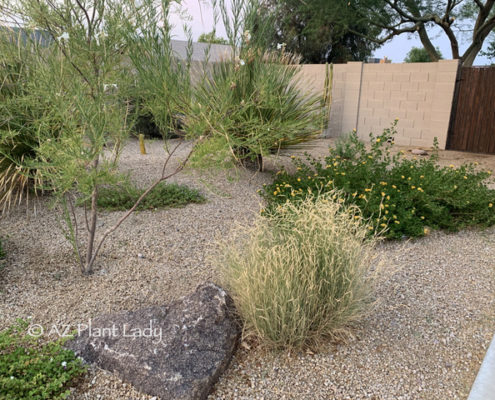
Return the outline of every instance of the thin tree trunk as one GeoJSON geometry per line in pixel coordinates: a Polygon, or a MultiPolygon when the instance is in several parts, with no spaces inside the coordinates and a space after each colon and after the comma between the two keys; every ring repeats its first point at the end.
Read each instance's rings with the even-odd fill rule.
{"type": "MultiPolygon", "coordinates": [[[[89,235],[85,267],[83,273],[86,274],[91,274],[94,260],[93,253],[94,244],[96,231],[97,215],[98,186],[95,184],[91,197],[91,213],[90,218],[91,220],[89,228],[89,235]]],[[[93,168],[95,171],[98,167],[98,157],[93,164],[93,168]]]]}

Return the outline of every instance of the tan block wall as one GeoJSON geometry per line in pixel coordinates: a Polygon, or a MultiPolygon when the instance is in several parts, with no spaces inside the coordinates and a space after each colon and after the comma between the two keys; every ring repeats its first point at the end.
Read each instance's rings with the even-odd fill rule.
{"type": "MultiPolygon", "coordinates": [[[[438,138],[440,149],[445,148],[458,65],[458,60],[443,60],[436,63],[386,64],[365,64],[358,62],[334,65],[334,72],[332,94],[332,106],[329,123],[329,129],[323,134],[327,137],[336,137],[356,129],[360,138],[367,139],[370,132],[378,135],[393,122],[394,118],[399,118],[397,129],[396,143],[402,145],[432,147],[434,137],[438,138]]],[[[313,91],[319,88],[323,91],[325,72],[325,66],[303,65],[304,76],[313,91]]]]}

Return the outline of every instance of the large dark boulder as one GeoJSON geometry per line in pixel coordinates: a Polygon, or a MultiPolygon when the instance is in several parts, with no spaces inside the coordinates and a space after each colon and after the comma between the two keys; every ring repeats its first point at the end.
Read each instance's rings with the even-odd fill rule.
{"type": "Polygon", "coordinates": [[[101,368],[114,372],[124,380],[129,382],[139,390],[147,394],[158,396],[163,400],[188,400],[205,399],[221,374],[226,368],[236,348],[241,328],[235,316],[232,299],[219,286],[209,283],[198,287],[195,292],[169,305],[152,307],[101,316],[88,323],[88,327],[66,345],[87,362],[94,363],[101,368]]]}

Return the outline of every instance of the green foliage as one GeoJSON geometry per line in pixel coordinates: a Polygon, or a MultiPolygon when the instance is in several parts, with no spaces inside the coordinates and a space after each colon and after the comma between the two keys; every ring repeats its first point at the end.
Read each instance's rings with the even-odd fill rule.
{"type": "Polygon", "coordinates": [[[261,156],[275,152],[282,147],[313,139],[320,133],[322,124],[320,123],[323,113],[321,107],[320,96],[305,95],[299,88],[297,75],[299,70],[294,64],[295,58],[284,51],[267,51],[268,41],[272,34],[271,20],[258,11],[257,1],[247,2],[243,0],[238,3],[239,9],[233,15],[242,16],[243,30],[240,30],[239,22],[234,20],[230,29],[230,42],[236,44],[232,49],[232,59],[214,64],[210,73],[206,74],[196,90],[190,109],[186,112],[185,125],[186,132],[193,137],[203,136],[207,139],[217,138],[215,144],[222,140],[226,148],[237,161],[248,159],[254,160],[261,156]]]}
{"type": "Polygon", "coordinates": [[[0,332],[0,398],[6,400],[45,400],[66,399],[70,393],[68,387],[71,381],[85,371],[80,360],[76,358],[73,352],[62,347],[61,342],[41,343],[36,339],[26,334],[28,323],[19,319],[17,324],[6,330],[0,332]]]}
{"type": "MultiPolygon", "coordinates": [[[[136,209],[139,210],[146,210],[158,208],[173,207],[181,207],[191,203],[201,203],[206,200],[197,190],[188,188],[187,186],[162,182],[155,187],[143,200],[136,209]]],[[[114,186],[107,186],[100,188],[98,200],[98,207],[109,210],[120,210],[124,211],[131,208],[142,194],[144,190],[136,188],[129,183],[125,183],[114,186]]]]}
{"type": "Polygon", "coordinates": [[[311,0],[307,1],[293,0],[268,0],[276,19],[277,34],[273,45],[280,43],[285,43],[288,51],[301,55],[304,63],[323,63],[327,62],[342,63],[349,61],[364,61],[374,49],[378,47],[369,37],[377,38],[381,31],[363,19],[359,19],[352,15],[346,13],[347,2],[335,0],[311,0]]]}
{"type": "Polygon", "coordinates": [[[185,59],[181,60],[172,48],[171,27],[168,23],[161,23],[167,21],[172,0],[162,0],[158,2],[151,0],[143,0],[135,16],[125,24],[126,28],[123,33],[127,45],[126,52],[132,64],[135,83],[131,90],[137,103],[140,122],[147,122],[152,129],[155,124],[164,139],[177,132],[180,127],[180,114],[185,105],[189,103],[191,95],[191,83],[192,43],[191,32],[186,29],[185,33],[188,38],[185,59]]]}
{"type": "Polygon", "coordinates": [[[315,198],[309,197],[296,204],[289,202],[282,204],[276,213],[266,212],[264,217],[259,217],[254,228],[241,232],[241,238],[237,238],[225,248],[219,263],[225,266],[224,277],[244,324],[246,335],[257,337],[264,346],[277,349],[313,347],[325,340],[345,335],[350,326],[361,317],[369,305],[374,275],[370,272],[372,248],[375,240],[368,235],[368,227],[361,217],[357,207],[344,205],[332,199],[341,196],[340,192],[332,191],[315,198]]]}
{"type": "Polygon", "coordinates": [[[299,201],[311,194],[321,194],[336,188],[343,191],[342,201],[348,204],[355,204],[362,210],[363,218],[368,218],[376,230],[386,230],[384,234],[387,238],[396,238],[420,236],[427,234],[430,228],[454,231],[470,226],[490,226],[495,224],[495,214],[492,207],[495,202],[495,190],[487,188],[486,181],[490,176],[491,171],[478,171],[475,165],[469,164],[456,168],[452,165],[448,167],[440,167],[437,163],[437,157],[406,159],[401,152],[391,155],[391,149],[394,143],[389,141],[396,133],[397,119],[389,129],[385,129],[381,135],[376,137],[370,134],[371,146],[368,150],[364,143],[360,141],[355,133],[350,136],[347,146],[347,158],[343,158],[336,149],[330,149],[330,154],[323,162],[308,157],[309,165],[298,159],[294,160],[297,170],[294,175],[282,170],[277,176],[273,184],[265,187],[263,194],[268,203],[267,210],[275,210],[287,201],[299,201]]]}
{"type": "MultiPolygon", "coordinates": [[[[433,61],[425,48],[423,48],[413,47],[408,53],[405,58],[404,61],[406,63],[429,62],[433,61]]],[[[436,50],[439,59],[443,59],[443,57],[438,47],[437,46],[436,50]]]]}
{"type": "Polygon", "coordinates": [[[4,210],[9,209],[12,203],[16,203],[29,196],[31,190],[41,186],[45,181],[42,170],[37,167],[38,156],[37,151],[41,142],[58,136],[63,122],[53,111],[56,107],[53,97],[46,88],[47,81],[51,80],[54,85],[50,88],[57,93],[61,90],[63,80],[59,69],[54,72],[53,76],[48,78],[47,71],[50,62],[39,55],[40,46],[39,42],[27,39],[35,36],[35,31],[2,28],[0,38],[0,207],[4,210]]]}
{"type": "Polygon", "coordinates": [[[229,42],[225,39],[220,37],[216,37],[215,35],[215,31],[213,30],[212,32],[206,33],[201,34],[198,39],[198,42],[227,45],[229,42]]]}

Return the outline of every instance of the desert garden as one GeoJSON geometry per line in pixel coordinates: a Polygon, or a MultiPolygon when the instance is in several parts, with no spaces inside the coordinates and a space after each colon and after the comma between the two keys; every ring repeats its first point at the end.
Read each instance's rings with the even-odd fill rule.
{"type": "MultiPolygon", "coordinates": [[[[495,277],[495,193],[492,171],[495,167],[495,156],[443,151],[433,142],[421,156],[394,144],[399,118],[364,141],[351,131],[336,139],[320,139],[331,108],[331,74],[322,96],[302,92],[297,82],[297,58],[282,47],[272,48],[266,42],[272,23],[254,1],[241,1],[231,20],[231,58],[202,67],[200,79],[191,80],[191,59],[177,61],[171,49],[169,28],[160,24],[169,9],[166,1],[158,11],[153,2],[144,1],[138,8],[131,2],[102,3],[98,1],[40,7],[38,2],[25,0],[13,11],[30,23],[23,37],[16,29],[3,32],[0,66],[0,204],[3,208],[0,229],[0,399],[158,399],[157,394],[139,389],[145,386],[76,357],[60,333],[102,316],[170,304],[194,292],[198,286],[210,281],[224,289],[233,302],[239,333],[235,339],[237,350],[225,371],[216,372],[209,392],[188,393],[182,398],[235,399],[462,399],[467,397],[493,333],[495,277]],[[146,119],[162,136],[146,139],[136,126],[146,119]],[[34,28],[46,35],[42,45],[34,28]]],[[[219,12],[227,23],[229,16],[220,3],[219,12]]]]}

